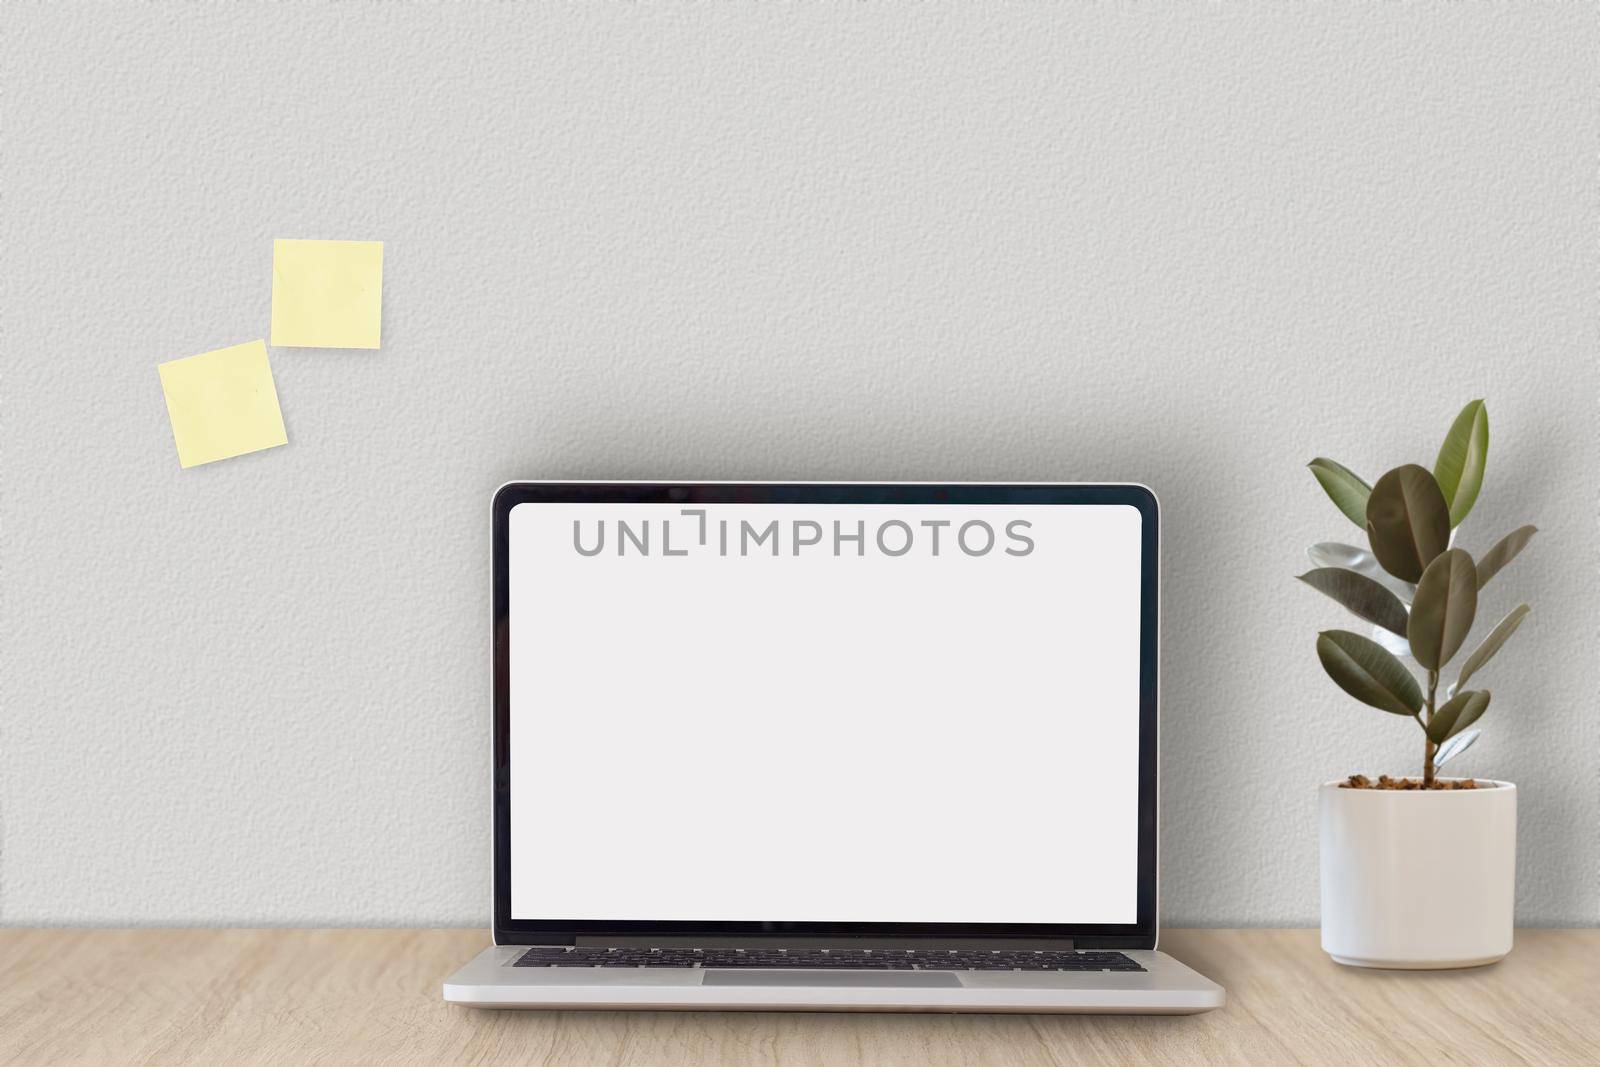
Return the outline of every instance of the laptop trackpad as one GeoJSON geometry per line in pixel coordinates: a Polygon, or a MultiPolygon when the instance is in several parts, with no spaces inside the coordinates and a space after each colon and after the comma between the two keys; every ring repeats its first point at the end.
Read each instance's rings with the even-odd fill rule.
{"type": "Polygon", "coordinates": [[[951,972],[919,971],[878,972],[870,971],[809,971],[705,969],[702,986],[853,987],[962,987],[958,976],[951,972]]]}

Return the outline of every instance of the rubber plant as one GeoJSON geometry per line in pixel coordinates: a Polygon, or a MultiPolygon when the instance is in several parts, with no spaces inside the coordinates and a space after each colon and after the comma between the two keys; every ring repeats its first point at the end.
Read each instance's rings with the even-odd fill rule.
{"type": "Polygon", "coordinates": [[[1345,629],[1320,632],[1315,647],[1324,670],[1338,686],[1361,703],[1414,720],[1423,734],[1422,788],[1435,788],[1436,769],[1474,743],[1480,731],[1468,729],[1489,709],[1490,691],[1466,688],[1519,627],[1530,610],[1526,603],[1511,610],[1470,653],[1442,695],[1440,680],[1468,638],[1477,615],[1481,591],[1527,545],[1537,528],[1527,524],[1504,536],[1477,559],[1454,544],[1456,531],[1475,505],[1484,480],[1489,442],[1488,416],[1483,400],[1473,400],[1462,409],[1447,433],[1431,471],[1414,463],[1395,467],[1370,486],[1343,465],[1320,457],[1308,466],[1335,506],[1365,534],[1366,548],[1335,542],[1318,543],[1307,551],[1315,567],[1298,578],[1373,626],[1371,638],[1345,629]]]}

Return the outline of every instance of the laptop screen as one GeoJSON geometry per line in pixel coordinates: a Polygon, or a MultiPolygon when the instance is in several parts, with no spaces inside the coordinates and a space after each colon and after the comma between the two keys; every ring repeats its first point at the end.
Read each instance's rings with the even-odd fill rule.
{"type": "Polygon", "coordinates": [[[731,504],[520,502],[511,508],[506,526],[510,919],[712,922],[1131,924],[1136,921],[1139,819],[1141,512],[1128,504],[731,504]]]}

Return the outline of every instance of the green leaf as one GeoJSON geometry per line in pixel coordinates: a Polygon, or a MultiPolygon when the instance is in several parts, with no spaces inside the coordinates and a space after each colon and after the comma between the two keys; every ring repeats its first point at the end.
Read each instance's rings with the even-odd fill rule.
{"type": "Polygon", "coordinates": [[[1436,744],[1440,744],[1459,733],[1481,717],[1490,703],[1490,693],[1486,691],[1464,691],[1458,693],[1435,712],[1431,720],[1425,728],[1429,740],[1436,744]]]}
{"type": "Polygon", "coordinates": [[[1454,687],[1459,691],[1469,678],[1489,661],[1518,627],[1531,609],[1527,604],[1522,604],[1508,613],[1469,656],[1463,666],[1454,687]]]}
{"type": "Polygon", "coordinates": [[[1401,636],[1407,636],[1407,614],[1404,604],[1395,594],[1373,579],[1352,570],[1334,567],[1315,568],[1298,578],[1338,602],[1356,616],[1401,636]]]}
{"type": "Polygon", "coordinates": [[[1386,571],[1405,582],[1417,582],[1428,565],[1449,546],[1450,528],[1449,506],[1432,474],[1418,465],[1403,465],[1383,475],[1373,488],[1367,504],[1366,527],[1372,551],[1386,571]]]}
{"type": "Polygon", "coordinates": [[[1369,548],[1333,542],[1319,542],[1306,548],[1307,555],[1315,567],[1335,567],[1352,571],[1378,582],[1399,598],[1403,604],[1409,604],[1414,594],[1414,584],[1397,579],[1382,568],[1369,548]]]}
{"type": "Polygon", "coordinates": [[[1419,581],[1408,622],[1407,634],[1413,656],[1423,668],[1438,670],[1453,657],[1469,634],[1475,615],[1477,599],[1477,581],[1476,568],[1470,555],[1461,549],[1450,549],[1438,557],[1429,565],[1419,581]]]}
{"type": "Polygon", "coordinates": [[[1495,574],[1518,555],[1537,531],[1534,525],[1525,525],[1505,536],[1486,553],[1478,563],[1478,585],[1481,590],[1495,574]]]}
{"type": "Polygon", "coordinates": [[[1446,436],[1435,463],[1434,474],[1449,507],[1451,527],[1459,525],[1474,505],[1483,481],[1489,444],[1488,415],[1482,399],[1469,402],[1458,415],[1446,436]]]}
{"type": "Polygon", "coordinates": [[[1372,488],[1351,471],[1335,461],[1319,457],[1313,460],[1308,466],[1329,497],[1349,519],[1359,527],[1365,527],[1368,497],[1372,488]]]}
{"type": "Polygon", "coordinates": [[[1417,681],[1401,662],[1374,641],[1349,631],[1333,630],[1318,634],[1317,652],[1324,669],[1340,688],[1359,701],[1393,714],[1416,715],[1423,705],[1423,697],[1417,681]]]}

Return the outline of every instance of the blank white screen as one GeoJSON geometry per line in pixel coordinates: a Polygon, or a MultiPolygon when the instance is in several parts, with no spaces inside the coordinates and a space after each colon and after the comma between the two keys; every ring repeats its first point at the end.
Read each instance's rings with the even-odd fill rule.
{"type": "MultiPolygon", "coordinates": [[[[518,504],[509,515],[511,917],[518,919],[1011,923],[1133,923],[1136,918],[1141,514],[1125,505],[1008,506],[708,505],[703,523],[675,504],[518,504]],[[994,546],[982,556],[965,553],[955,535],[976,519],[995,531],[994,546]],[[742,521],[759,533],[776,520],[776,538],[741,546],[742,521]],[[618,521],[649,536],[649,555],[618,535],[618,521]],[[847,535],[861,522],[865,541],[833,543],[833,521],[847,535]],[[1032,549],[1006,534],[1011,521],[1032,549]],[[724,556],[719,534],[733,531],[724,556]]],[[[983,547],[983,528],[971,526],[966,547],[983,547]]]]}

